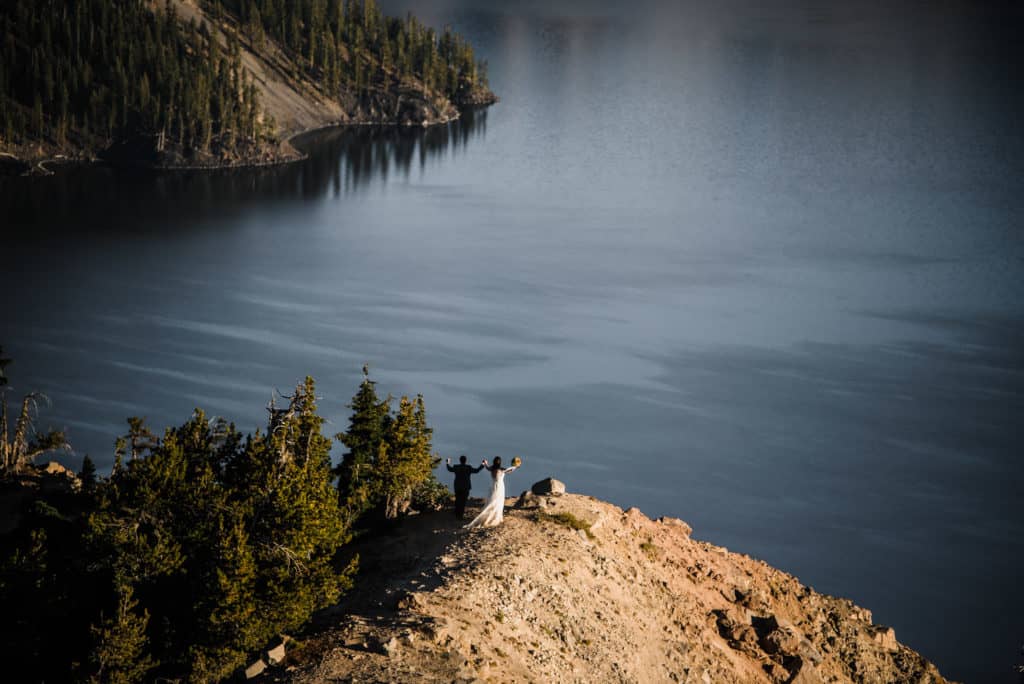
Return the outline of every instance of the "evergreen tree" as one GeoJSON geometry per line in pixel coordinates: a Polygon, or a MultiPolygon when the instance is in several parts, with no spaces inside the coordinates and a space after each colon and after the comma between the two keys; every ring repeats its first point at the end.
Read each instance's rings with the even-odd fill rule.
{"type": "Polygon", "coordinates": [[[261,613],[280,630],[292,629],[303,623],[315,610],[330,604],[349,586],[354,566],[339,575],[332,563],[333,555],[343,541],[345,533],[338,507],[337,493],[331,484],[330,457],[330,440],[320,432],[324,419],[317,414],[313,378],[307,378],[289,399],[288,408],[272,411],[266,435],[258,435],[249,441],[244,457],[249,465],[245,474],[249,484],[243,490],[245,507],[253,514],[249,527],[259,573],[257,597],[261,604],[261,613]]]}
{"type": "Polygon", "coordinates": [[[138,601],[134,599],[132,587],[126,586],[119,593],[114,615],[102,621],[100,625],[91,629],[94,641],[91,658],[96,669],[89,681],[94,683],[129,684],[141,681],[156,664],[146,653],[147,643],[146,629],[150,615],[144,610],[141,615],[137,612],[138,601]]]}
{"type": "Polygon", "coordinates": [[[152,617],[149,631],[160,676],[207,681],[226,678],[276,633],[297,628],[316,610],[334,602],[351,583],[354,566],[339,573],[332,561],[345,535],[330,472],[330,440],[321,433],[323,419],[318,415],[313,380],[307,377],[282,408],[271,407],[267,430],[245,439],[225,421],[211,421],[199,410],[182,426],[168,430],[143,456],[129,461],[101,489],[99,510],[90,516],[88,542],[97,558],[93,566],[109,576],[114,587],[131,586],[152,617]]]}
{"type": "Polygon", "coordinates": [[[389,418],[390,396],[383,400],[378,399],[375,388],[376,383],[369,379],[368,365],[363,365],[363,378],[359,389],[348,406],[351,410],[348,430],[335,436],[347,448],[337,469],[339,498],[342,511],[348,521],[353,521],[365,513],[374,504],[377,494],[375,483],[375,466],[384,438],[384,431],[389,418]]]}
{"type": "Polygon", "coordinates": [[[349,471],[360,504],[343,515],[332,479],[329,438],[324,435],[312,378],[308,378],[281,402],[271,402],[266,429],[245,437],[223,419],[211,420],[198,408],[187,422],[156,436],[139,417],[129,419],[128,434],[118,440],[117,456],[122,462],[107,478],[96,478],[93,461],[86,456],[81,471],[87,496],[38,491],[15,516],[16,530],[0,537],[0,605],[5,606],[0,638],[11,650],[12,667],[47,681],[78,680],[132,682],[147,680],[214,681],[229,678],[276,634],[298,628],[317,610],[333,603],[352,583],[356,565],[339,566],[336,560],[354,511],[395,518],[415,496],[433,498],[438,485],[432,476],[431,438],[422,397],[402,398],[392,414],[389,399],[379,400],[366,368],[354,401],[347,442],[349,471]]]}
{"type": "Polygon", "coordinates": [[[88,455],[84,455],[82,466],[78,475],[84,491],[90,491],[96,484],[96,468],[92,459],[88,455]]]}
{"type": "Polygon", "coordinates": [[[396,412],[392,413],[390,395],[384,400],[378,400],[374,382],[369,379],[368,368],[364,365],[362,382],[350,405],[349,431],[336,436],[348,448],[337,470],[341,507],[350,525],[371,512],[386,519],[394,519],[409,507],[414,493],[432,474],[432,470],[437,461],[431,452],[432,430],[427,424],[423,399],[420,394],[413,400],[402,396],[396,412]]]}
{"type": "Polygon", "coordinates": [[[402,396],[397,413],[388,423],[384,440],[380,446],[376,471],[380,498],[386,518],[391,519],[406,511],[412,501],[414,490],[429,477],[436,462],[431,452],[432,430],[427,426],[423,398],[419,394],[414,401],[402,396]]]}
{"type": "Polygon", "coordinates": [[[216,681],[227,679],[236,669],[245,664],[248,655],[264,644],[268,631],[258,611],[259,603],[253,600],[258,578],[255,559],[245,526],[245,518],[236,515],[233,520],[226,517],[218,521],[217,537],[214,541],[215,554],[207,571],[206,584],[207,590],[201,598],[204,605],[197,613],[201,616],[189,654],[192,661],[192,678],[201,681],[216,681]]]}
{"type": "MultiPolygon", "coordinates": [[[[240,143],[235,132],[241,128],[262,133],[256,125],[260,117],[258,102],[244,112],[249,120],[240,121],[237,110],[214,114],[214,92],[203,84],[214,83],[223,53],[219,35],[197,30],[193,24],[182,24],[168,2],[160,10],[137,0],[11,0],[0,5],[0,126],[13,127],[12,143],[66,136],[101,148],[115,137],[141,136],[156,139],[159,150],[169,142],[191,151],[203,144],[230,151],[240,143]]],[[[241,79],[219,83],[235,89],[229,96],[240,100],[241,79]]]]}

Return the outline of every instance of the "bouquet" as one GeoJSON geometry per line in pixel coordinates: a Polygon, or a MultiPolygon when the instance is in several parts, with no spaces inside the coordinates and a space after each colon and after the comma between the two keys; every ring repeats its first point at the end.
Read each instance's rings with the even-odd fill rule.
{"type": "Polygon", "coordinates": [[[512,459],[511,464],[513,467],[517,467],[521,465],[522,461],[523,460],[519,457],[517,456],[512,459]]]}

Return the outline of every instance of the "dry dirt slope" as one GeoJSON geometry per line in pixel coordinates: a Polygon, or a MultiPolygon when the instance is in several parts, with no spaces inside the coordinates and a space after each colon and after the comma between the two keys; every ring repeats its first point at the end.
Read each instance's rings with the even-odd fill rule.
{"type": "MultiPolygon", "coordinates": [[[[259,89],[261,106],[264,113],[274,118],[281,138],[286,139],[296,134],[325,126],[364,123],[423,125],[446,122],[458,117],[458,112],[447,100],[425,90],[420,83],[412,81],[392,84],[390,88],[360,99],[344,90],[330,97],[305,76],[300,76],[301,71],[275,42],[268,37],[262,50],[258,51],[242,36],[241,58],[243,67],[247,70],[259,89]]],[[[183,23],[192,20],[199,24],[210,20],[196,0],[171,0],[171,6],[183,23]]],[[[161,0],[153,0],[153,8],[158,10],[165,3],[161,0]]],[[[225,25],[220,27],[222,44],[226,45],[225,25]]]]}
{"type": "Polygon", "coordinates": [[[367,574],[387,567],[390,579],[376,584],[367,580],[337,608],[325,614],[286,666],[268,671],[262,679],[299,682],[802,682],[945,682],[934,666],[896,640],[892,630],[872,624],[870,612],[844,600],[817,594],[791,576],[748,557],[690,538],[688,525],[675,519],[650,520],[635,508],[626,511],[592,498],[572,494],[539,498],[509,512],[502,527],[464,532],[448,512],[414,517],[396,535],[362,553],[367,574]],[[591,536],[553,519],[564,514],[589,524],[591,536]]]}

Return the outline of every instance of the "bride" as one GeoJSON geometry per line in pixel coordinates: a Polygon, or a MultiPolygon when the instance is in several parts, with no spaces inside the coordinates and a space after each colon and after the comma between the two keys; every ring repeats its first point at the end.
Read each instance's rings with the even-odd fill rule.
{"type": "Polygon", "coordinates": [[[493,465],[489,465],[486,459],[481,462],[491,474],[492,482],[490,493],[481,512],[469,523],[464,527],[468,529],[478,527],[489,527],[498,525],[502,522],[505,496],[504,476],[518,468],[520,464],[518,458],[514,459],[511,467],[503,469],[501,465],[501,457],[495,457],[493,465]]]}

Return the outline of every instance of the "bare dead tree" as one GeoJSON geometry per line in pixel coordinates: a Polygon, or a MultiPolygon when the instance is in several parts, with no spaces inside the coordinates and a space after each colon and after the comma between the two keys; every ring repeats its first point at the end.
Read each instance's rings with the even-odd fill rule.
{"type": "Polygon", "coordinates": [[[41,393],[33,392],[24,396],[18,418],[15,424],[13,438],[9,438],[8,410],[6,394],[0,394],[0,454],[3,458],[0,462],[0,476],[9,477],[20,473],[37,458],[46,453],[59,450],[72,451],[63,432],[54,430],[43,433],[36,432],[32,417],[38,413],[38,405],[40,401],[48,403],[47,397],[41,393]]]}

